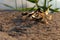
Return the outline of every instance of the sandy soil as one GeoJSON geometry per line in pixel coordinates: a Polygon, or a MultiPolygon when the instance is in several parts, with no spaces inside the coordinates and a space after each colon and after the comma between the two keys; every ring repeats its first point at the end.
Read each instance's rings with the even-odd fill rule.
{"type": "Polygon", "coordinates": [[[14,11],[8,11],[10,12],[6,11],[2,11],[1,13],[0,11],[0,40],[60,40],[60,13],[56,13],[52,14],[53,16],[53,20],[49,21],[49,24],[48,25],[44,24],[43,24],[39,22],[32,21],[25,19],[26,17],[25,16],[23,17],[20,12],[14,11]]]}

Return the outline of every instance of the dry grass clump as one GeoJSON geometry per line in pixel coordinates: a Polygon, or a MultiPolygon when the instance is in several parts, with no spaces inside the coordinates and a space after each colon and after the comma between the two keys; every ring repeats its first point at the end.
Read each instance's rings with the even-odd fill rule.
{"type": "Polygon", "coordinates": [[[42,21],[47,24],[48,24],[48,21],[52,20],[52,14],[48,14],[48,12],[44,12],[36,11],[37,12],[34,11],[30,13],[26,12],[22,13],[24,21],[25,20],[27,19],[37,21],[43,22],[42,21]]]}

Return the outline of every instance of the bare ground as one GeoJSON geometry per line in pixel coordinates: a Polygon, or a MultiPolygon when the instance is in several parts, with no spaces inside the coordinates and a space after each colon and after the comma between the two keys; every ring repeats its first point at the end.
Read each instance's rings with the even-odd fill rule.
{"type": "Polygon", "coordinates": [[[60,40],[60,13],[55,13],[51,14],[53,15],[53,20],[48,22],[50,23],[48,24],[47,25],[39,22],[33,21],[32,21],[25,19],[27,17],[23,17],[21,14],[21,12],[13,11],[1,11],[0,14],[0,40],[60,40]]]}

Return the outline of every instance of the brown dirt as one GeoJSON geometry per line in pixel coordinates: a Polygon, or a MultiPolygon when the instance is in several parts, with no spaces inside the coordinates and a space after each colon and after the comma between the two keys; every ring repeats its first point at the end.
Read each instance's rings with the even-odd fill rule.
{"type": "Polygon", "coordinates": [[[53,16],[53,20],[48,22],[50,23],[48,24],[44,24],[39,22],[33,21],[32,21],[25,19],[26,17],[25,16],[23,17],[20,12],[14,11],[13,12],[11,11],[7,12],[9,11],[4,11],[0,12],[0,40],[60,40],[60,13],[56,13],[52,14],[53,16]]]}

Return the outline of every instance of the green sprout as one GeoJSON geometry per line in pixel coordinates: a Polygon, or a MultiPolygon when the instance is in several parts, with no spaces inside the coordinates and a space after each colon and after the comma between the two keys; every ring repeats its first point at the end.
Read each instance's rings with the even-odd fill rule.
{"type": "Polygon", "coordinates": [[[52,4],[49,5],[49,3],[53,0],[46,0],[42,1],[44,2],[43,6],[39,5],[38,4],[39,0],[26,0],[28,1],[35,4],[34,8],[33,6],[31,10],[35,8],[37,5],[37,9],[41,9],[40,10],[42,9],[43,12],[48,11],[48,10],[52,12],[59,12],[59,8],[52,9],[52,7],[51,9],[52,4]],[[46,5],[47,3],[48,1],[48,6],[46,5]]]}

